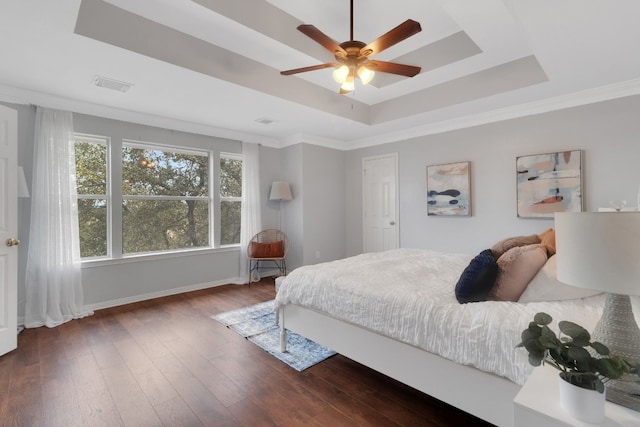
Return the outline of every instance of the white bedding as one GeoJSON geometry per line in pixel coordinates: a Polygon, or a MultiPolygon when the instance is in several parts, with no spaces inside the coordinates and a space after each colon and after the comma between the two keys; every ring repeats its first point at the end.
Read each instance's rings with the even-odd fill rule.
{"type": "Polygon", "coordinates": [[[418,249],[399,249],[391,251],[365,254],[337,261],[300,267],[292,272],[281,282],[276,297],[276,307],[290,303],[313,309],[421,348],[451,360],[505,377],[520,385],[524,383],[532,369],[527,360],[526,350],[514,347],[520,342],[520,335],[537,312],[543,311],[553,316],[555,324],[560,320],[572,320],[591,331],[599,317],[604,300],[604,295],[566,301],[519,303],[490,301],[481,303],[459,304],[454,295],[455,285],[461,273],[474,256],[465,254],[448,254],[418,249]]]}

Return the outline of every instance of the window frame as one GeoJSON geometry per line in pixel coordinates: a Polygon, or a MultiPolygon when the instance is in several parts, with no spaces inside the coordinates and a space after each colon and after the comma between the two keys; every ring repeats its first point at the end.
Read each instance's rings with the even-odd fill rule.
{"type": "Polygon", "coordinates": [[[214,171],[213,163],[215,159],[214,151],[210,150],[189,148],[146,141],[134,140],[123,138],[119,151],[120,167],[119,181],[120,197],[120,203],[118,207],[120,211],[120,241],[119,250],[121,258],[126,258],[160,254],[168,254],[210,249],[215,249],[216,247],[214,240],[213,226],[216,218],[212,210],[213,188],[211,177],[214,171]],[[178,249],[140,252],[124,253],[124,245],[122,241],[123,225],[122,210],[122,206],[125,200],[148,200],[179,201],[186,200],[207,201],[209,214],[208,215],[208,245],[196,247],[187,247],[178,249]],[[122,169],[122,154],[125,147],[144,150],[153,150],[200,156],[206,156],[208,160],[208,196],[175,196],[153,195],[126,195],[122,193],[123,174],[122,169]]]}
{"type": "Polygon", "coordinates": [[[106,150],[105,161],[106,182],[104,195],[78,193],[76,184],[76,196],[78,200],[106,200],[106,255],[101,256],[85,257],[81,258],[81,261],[88,261],[113,259],[113,252],[112,231],[113,217],[112,176],[111,137],[74,132],[72,141],[74,145],[74,164],[75,162],[75,143],[88,142],[96,144],[105,145],[106,150]]]}
{"type": "MultiPolygon", "coordinates": [[[[220,152],[218,163],[220,170],[218,174],[218,183],[217,187],[218,201],[218,211],[221,211],[222,202],[241,202],[241,214],[242,212],[242,204],[244,201],[244,188],[242,185],[244,182],[244,177],[242,177],[241,186],[241,190],[242,196],[238,197],[234,197],[222,196],[221,193],[220,177],[223,169],[220,166],[222,159],[239,160],[244,168],[244,158],[243,154],[220,152]]],[[[218,239],[217,243],[220,248],[233,247],[239,247],[242,242],[227,244],[224,245],[220,243],[220,238],[222,235],[222,231],[221,214],[219,214],[220,222],[219,226],[218,239]]]]}
{"type": "Polygon", "coordinates": [[[73,143],[84,141],[106,145],[106,195],[78,194],[78,199],[105,199],[107,204],[106,219],[107,223],[106,232],[107,255],[103,256],[81,258],[82,265],[93,266],[134,262],[141,258],[158,259],[187,256],[194,252],[225,252],[238,250],[240,244],[220,245],[221,228],[220,207],[222,201],[243,201],[243,197],[220,197],[220,178],[219,173],[220,159],[227,158],[244,161],[243,153],[235,153],[214,149],[190,147],[123,138],[114,138],[103,135],[97,135],[80,132],[73,132],[73,143]],[[208,200],[209,212],[209,245],[200,247],[189,247],[180,249],[123,254],[122,232],[123,228],[122,215],[122,204],[125,199],[160,200],[208,200]],[[206,155],[209,161],[208,172],[208,182],[209,194],[207,198],[200,196],[158,196],[122,195],[123,170],[122,155],[124,146],[142,149],[153,149],[198,155],[206,155]]]}

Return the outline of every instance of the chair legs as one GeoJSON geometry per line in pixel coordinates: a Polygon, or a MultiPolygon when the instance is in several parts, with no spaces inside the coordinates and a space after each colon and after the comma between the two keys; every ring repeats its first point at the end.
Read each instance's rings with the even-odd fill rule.
{"type": "Polygon", "coordinates": [[[278,269],[280,275],[286,276],[287,272],[286,266],[286,262],[284,258],[280,259],[253,259],[251,258],[248,260],[249,264],[248,272],[249,270],[249,286],[252,281],[259,281],[259,274],[260,262],[269,261],[274,263],[278,269]],[[258,280],[253,280],[254,278],[254,272],[258,276],[258,280]]]}

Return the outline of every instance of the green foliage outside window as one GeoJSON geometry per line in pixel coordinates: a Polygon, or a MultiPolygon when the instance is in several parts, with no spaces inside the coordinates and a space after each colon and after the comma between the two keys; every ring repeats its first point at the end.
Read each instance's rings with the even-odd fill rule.
{"type": "MultiPolygon", "coordinates": [[[[122,254],[129,254],[176,250],[214,246],[210,239],[211,204],[210,183],[210,157],[208,153],[182,152],[125,143],[122,148],[121,156],[122,176],[116,183],[122,182],[122,248],[122,254]]],[[[76,169],[78,200],[78,212],[81,254],[83,258],[109,256],[110,214],[108,152],[108,139],[78,136],[75,141],[76,169]]],[[[222,154],[220,162],[220,245],[239,244],[242,192],[242,157],[222,154]]]]}
{"type": "Polygon", "coordinates": [[[221,228],[220,245],[236,244],[240,243],[241,213],[242,183],[242,160],[235,158],[222,156],[220,160],[220,192],[221,228]]]}
{"type": "Polygon", "coordinates": [[[207,155],[184,153],[153,149],[143,149],[124,145],[122,156],[122,191],[123,195],[122,216],[122,226],[123,254],[172,250],[209,246],[209,159],[207,155]]]}
{"type": "Polygon", "coordinates": [[[80,139],[75,142],[76,178],[78,198],[78,215],[81,258],[108,256],[107,233],[108,228],[107,215],[108,206],[107,199],[107,144],[89,140],[80,139]]]}

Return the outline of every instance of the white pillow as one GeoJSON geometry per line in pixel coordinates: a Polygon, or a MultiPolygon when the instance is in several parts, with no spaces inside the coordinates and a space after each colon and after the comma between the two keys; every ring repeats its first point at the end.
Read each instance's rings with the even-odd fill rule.
{"type": "Polygon", "coordinates": [[[556,255],[553,254],[530,282],[527,287],[518,300],[519,303],[531,302],[554,301],[583,298],[603,293],[600,291],[580,288],[565,284],[557,280],[556,271],[556,255]]]}

